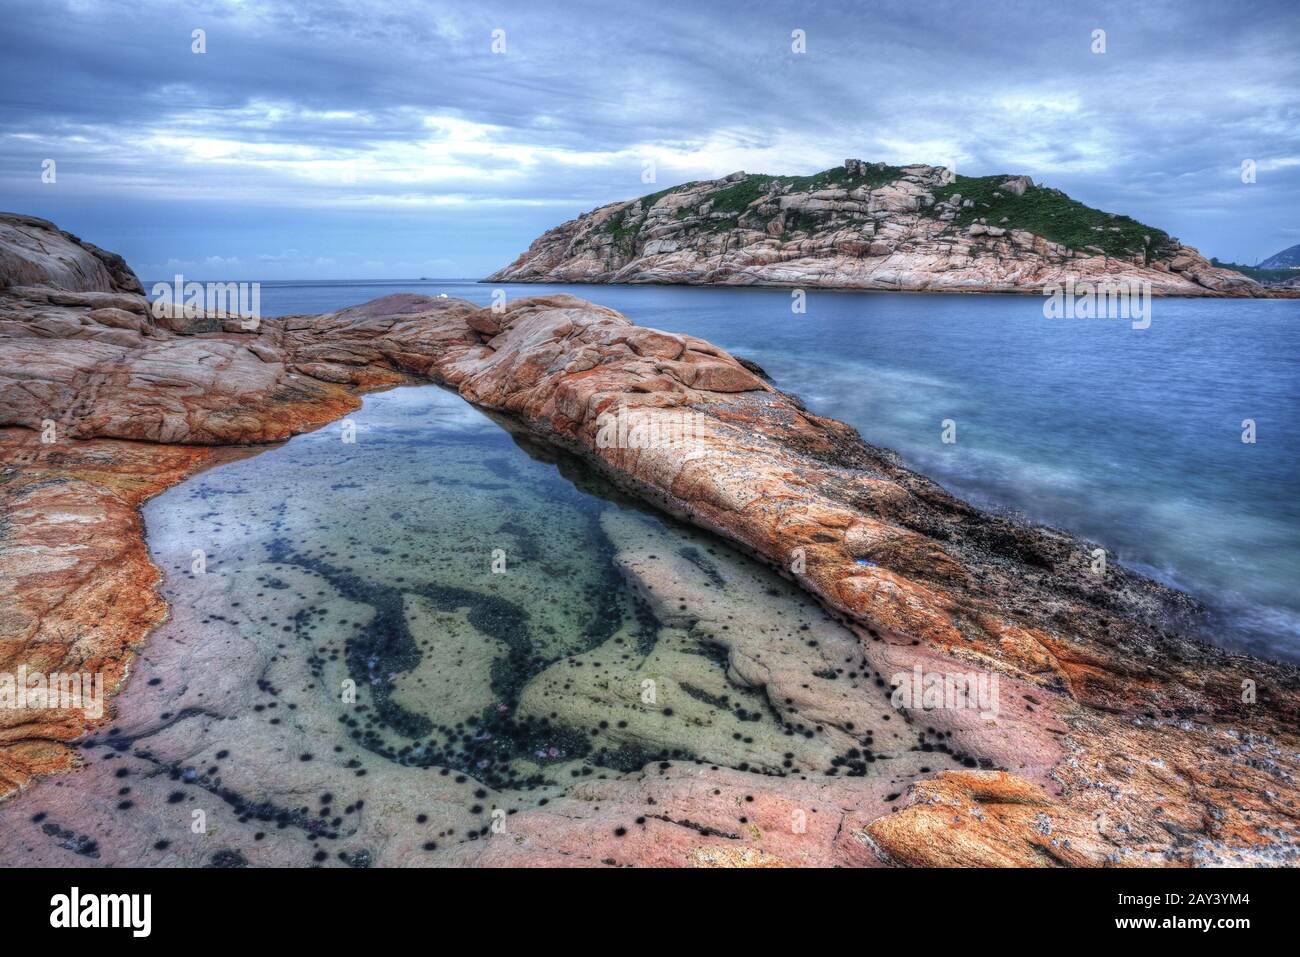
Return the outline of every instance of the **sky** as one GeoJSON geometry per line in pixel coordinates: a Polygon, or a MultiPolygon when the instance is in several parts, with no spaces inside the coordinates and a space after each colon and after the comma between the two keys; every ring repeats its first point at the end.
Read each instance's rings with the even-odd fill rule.
{"type": "Polygon", "coordinates": [[[1133,216],[1223,260],[1251,263],[1300,242],[1300,2],[1019,3],[978,0],[837,3],[587,0],[491,2],[199,2],[42,0],[7,4],[0,22],[0,209],[42,216],[104,248],[120,252],[146,281],[182,273],[199,280],[480,277],[513,260],[539,233],[594,206],[737,171],[807,175],[846,159],[948,165],[964,176],[1023,172],[1092,206],[1133,216]],[[1244,163],[1254,164],[1254,182],[1243,182],[1244,163]]]}

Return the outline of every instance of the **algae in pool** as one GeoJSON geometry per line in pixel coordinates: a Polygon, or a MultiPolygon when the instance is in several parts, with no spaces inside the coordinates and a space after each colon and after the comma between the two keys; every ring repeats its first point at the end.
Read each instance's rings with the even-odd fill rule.
{"type": "MultiPolygon", "coordinates": [[[[356,416],[258,457],[214,470],[160,498],[149,510],[150,539],[159,560],[195,544],[213,555],[231,609],[241,609],[250,632],[279,634],[286,654],[307,654],[322,702],[338,697],[341,721],[358,744],[404,764],[458,768],[496,787],[534,786],[552,779],[546,770],[576,757],[587,764],[631,771],[654,757],[690,757],[704,749],[711,760],[764,769],[833,767],[835,746],[809,747],[811,728],[783,720],[758,691],[728,681],[720,648],[679,600],[678,627],[663,628],[646,597],[629,587],[614,557],[660,534],[666,554],[678,553],[687,577],[725,593],[714,544],[579,490],[555,468],[556,454],[511,435],[458,397],[437,388],[413,388],[373,396],[356,416]],[[575,698],[599,707],[573,707],[575,698]]],[[[785,594],[803,629],[826,616],[774,576],[769,591],[785,594]]],[[[168,601],[184,602],[186,587],[170,586],[168,601]]],[[[831,669],[854,661],[853,648],[847,648],[831,669]]],[[[870,722],[865,722],[862,745],[871,746],[870,722]]],[[[566,470],[586,471],[569,459],[566,470]]]]}

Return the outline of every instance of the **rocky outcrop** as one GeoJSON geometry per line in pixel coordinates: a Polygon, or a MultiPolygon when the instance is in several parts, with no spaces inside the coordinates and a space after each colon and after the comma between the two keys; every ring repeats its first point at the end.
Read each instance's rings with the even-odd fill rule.
{"type": "Polygon", "coordinates": [[[1300,269],[1300,243],[1287,248],[1267,258],[1259,263],[1256,268],[1263,269],[1300,269]]]}
{"type": "MultiPolygon", "coordinates": [[[[798,583],[842,623],[845,670],[870,678],[880,694],[911,675],[996,675],[1001,696],[990,713],[904,697],[895,716],[919,736],[918,752],[946,756],[894,793],[868,773],[865,787],[828,774],[777,775],[709,765],[657,765],[608,781],[585,783],[563,799],[512,816],[510,841],[484,841],[464,851],[464,863],[650,863],[704,866],[812,864],[966,865],[1275,863],[1291,861],[1299,834],[1300,679],[1292,668],[1227,653],[1180,635],[1197,610],[1187,598],[1116,566],[1094,575],[1089,546],[1054,530],[1028,527],[976,510],[868,444],[843,423],[817,416],[721,349],[697,338],[638,327],[618,313],[565,295],[524,299],[496,311],[453,300],[399,294],[324,316],[293,316],[182,336],[155,319],[142,297],[104,289],[76,291],[10,283],[0,297],[0,671],[102,671],[114,686],[128,675],[133,651],[163,614],[135,508],[143,498],[218,458],[310,429],[356,408],[361,391],[417,380],[444,383],[473,403],[506,414],[544,440],[577,453],[641,498],[729,540],[798,583]]],[[[737,680],[823,721],[845,745],[861,748],[874,718],[842,682],[800,680],[806,652],[731,639],[715,634],[737,680]]],[[[11,790],[75,762],[72,742],[96,723],[79,712],[0,710],[0,788],[11,790]]],[[[624,531],[623,564],[656,594],[652,553],[624,531]]]]}
{"type": "Polygon", "coordinates": [[[657,283],[846,288],[938,292],[1035,292],[1073,282],[1150,283],[1153,294],[1188,296],[1256,296],[1276,294],[1236,272],[1216,266],[1166,234],[1126,217],[1091,209],[1024,176],[955,177],[945,168],[920,165],[895,167],[849,159],[843,167],[804,177],[756,175],[741,172],[716,180],[690,183],[634,200],[601,207],[544,233],[513,263],[486,278],[488,282],[657,283]]]}
{"type": "Polygon", "coordinates": [[[102,250],[57,227],[47,220],[19,214],[0,212],[0,285],[36,286],[47,285],[68,291],[142,294],[143,290],[138,279],[120,255],[102,250]]]}

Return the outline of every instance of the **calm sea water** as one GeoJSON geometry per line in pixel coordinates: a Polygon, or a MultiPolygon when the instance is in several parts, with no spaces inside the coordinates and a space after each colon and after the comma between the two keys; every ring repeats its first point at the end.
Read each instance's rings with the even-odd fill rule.
{"type": "MultiPolygon", "coordinates": [[[[1300,661],[1300,301],[1155,300],[1150,328],[1135,331],[1126,320],[1044,319],[1039,297],[809,292],[806,314],[794,314],[788,290],[543,285],[503,287],[510,298],[564,291],[618,309],[638,324],[697,335],[761,364],[780,387],[800,395],[812,410],[854,424],[868,442],[896,449],[910,465],[981,506],[1004,509],[1084,535],[1106,547],[1112,558],[1202,597],[1217,613],[1216,641],[1300,661]],[[956,422],[956,444],[941,442],[942,422],[956,422]],[[1246,418],[1256,423],[1256,442],[1241,441],[1246,418]]],[[[264,283],[261,291],[264,315],[328,311],[399,291],[442,293],[487,305],[493,286],[454,280],[426,282],[264,283]]]]}

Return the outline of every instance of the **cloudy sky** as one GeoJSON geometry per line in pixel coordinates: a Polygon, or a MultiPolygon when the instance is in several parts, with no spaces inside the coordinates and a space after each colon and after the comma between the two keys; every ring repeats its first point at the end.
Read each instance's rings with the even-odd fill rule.
{"type": "Polygon", "coordinates": [[[975,0],[844,3],[664,0],[291,3],[41,0],[7,6],[0,31],[0,208],[40,215],[126,257],[146,280],[182,271],[198,279],[478,277],[513,259],[540,231],[596,205],[735,170],[808,174],[848,158],[953,165],[962,174],[1026,173],[1091,205],[1132,215],[1223,259],[1252,262],[1300,241],[1300,9],[1296,1],[1059,4],[975,0]],[[791,52],[793,30],[805,31],[806,53],[791,52]],[[655,162],[656,186],[641,183],[645,161],[655,162]],[[1256,183],[1241,182],[1245,160],[1256,163],[1256,183]],[[196,28],[206,32],[206,53],[192,52],[196,28]],[[1105,53],[1092,53],[1095,30],[1105,30],[1105,53]],[[46,159],[56,160],[54,183],[41,181],[46,159]],[[504,52],[492,50],[497,30],[504,31],[504,52]]]}

